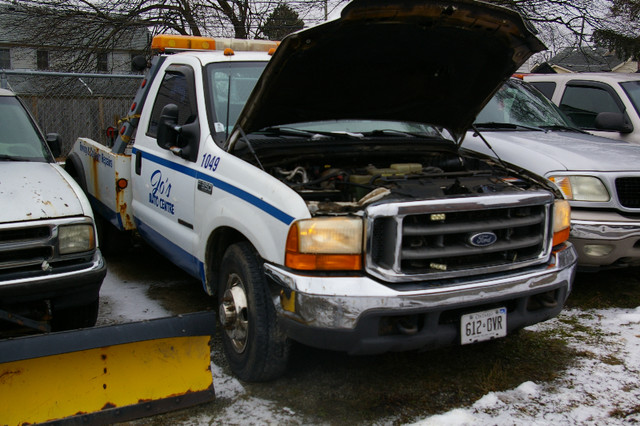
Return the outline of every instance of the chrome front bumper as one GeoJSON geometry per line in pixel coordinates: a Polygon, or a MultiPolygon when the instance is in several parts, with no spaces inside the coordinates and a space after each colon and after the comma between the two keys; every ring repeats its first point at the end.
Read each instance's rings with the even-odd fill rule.
{"type": "Polygon", "coordinates": [[[608,266],[616,263],[635,264],[640,265],[640,222],[615,222],[580,220],[572,220],[570,239],[575,246],[578,253],[580,265],[591,266],[608,266]],[[603,246],[601,251],[593,250],[594,246],[603,246]]]}
{"type": "Polygon", "coordinates": [[[522,271],[508,271],[503,274],[495,274],[478,279],[467,279],[437,286],[429,282],[411,284],[400,290],[395,286],[389,286],[367,276],[338,277],[334,276],[306,276],[266,263],[265,270],[270,283],[274,302],[279,319],[285,330],[292,338],[314,346],[347,351],[354,353],[374,353],[389,350],[401,350],[422,347],[435,340],[437,344],[455,342],[456,328],[450,324],[441,324],[439,318],[446,313],[461,309],[481,310],[484,305],[511,303],[513,307],[508,324],[511,331],[555,316],[561,309],[570,291],[577,260],[576,252],[569,242],[564,247],[554,252],[550,263],[522,271]],[[407,336],[376,336],[377,319],[396,316],[419,315],[423,324],[422,337],[410,336],[410,344],[398,346],[396,340],[407,336]],[[554,293],[558,299],[553,307],[543,312],[528,312],[529,296],[554,293]]]}

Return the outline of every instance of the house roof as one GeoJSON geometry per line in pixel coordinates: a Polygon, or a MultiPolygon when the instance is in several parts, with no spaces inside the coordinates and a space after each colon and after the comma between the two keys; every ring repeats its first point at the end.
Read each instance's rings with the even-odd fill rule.
{"type": "Polygon", "coordinates": [[[614,53],[604,48],[593,48],[580,46],[582,47],[570,47],[562,49],[559,53],[549,60],[548,64],[560,67],[572,72],[609,72],[626,61],[621,59],[614,53]]]}
{"type": "MultiPolygon", "coordinates": [[[[69,20],[61,16],[50,21],[38,16],[25,13],[25,9],[18,4],[0,4],[0,44],[16,45],[28,47],[49,47],[53,48],[60,47],[93,47],[97,44],[95,40],[104,41],[107,37],[108,27],[104,27],[100,24],[94,23],[89,19],[83,25],[86,29],[81,35],[75,30],[76,22],[67,32],[61,31],[51,31],[47,32],[47,28],[55,27],[59,29],[69,20]],[[45,39],[35,39],[36,34],[49,34],[45,39]],[[65,33],[69,38],[56,37],[56,32],[60,34],[65,33]]],[[[111,50],[138,51],[144,51],[150,44],[150,34],[148,28],[138,27],[133,27],[119,32],[118,39],[113,41],[111,50]]],[[[88,14],[87,18],[92,18],[88,14]]]]}

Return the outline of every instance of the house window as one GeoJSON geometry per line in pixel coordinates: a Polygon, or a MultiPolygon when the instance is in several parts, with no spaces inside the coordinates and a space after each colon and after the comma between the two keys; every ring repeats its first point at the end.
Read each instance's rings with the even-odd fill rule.
{"type": "Polygon", "coordinates": [[[37,69],[40,70],[48,70],[49,68],[49,51],[43,50],[38,50],[37,53],[37,69]]]}
{"type": "Polygon", "coordinates": [[[97,71],[100,72],[108,72],[108,54],[105,52],[101,53],[98,53],[97,58],[97,71]]]}
{"type": "Polygon", "coordinates": [[[11,65],[10,50],[8,49],[0,49],[0,69],[11,69],[11,65]]]}

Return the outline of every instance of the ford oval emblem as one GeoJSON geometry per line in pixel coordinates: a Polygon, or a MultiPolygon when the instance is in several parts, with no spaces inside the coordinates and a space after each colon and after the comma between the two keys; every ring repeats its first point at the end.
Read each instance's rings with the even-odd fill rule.
{"type": "Polygon", "coordinates": [[[496,242],[498,238],[496,234],[492,232],[486,231],[488,232],[484,232],[473,234],[468,238],[468,242],[472,245],[476,247],[486,247],[491,245],[496,242]]]}

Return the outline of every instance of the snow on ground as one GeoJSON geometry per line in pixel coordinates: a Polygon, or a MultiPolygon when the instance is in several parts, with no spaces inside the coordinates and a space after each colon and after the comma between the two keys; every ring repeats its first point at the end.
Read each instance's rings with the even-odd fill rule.
{"type": "MultiPolygon", "coordinates": [[[[529,328],[529,330],[549,331],[559,334],[565,329],[572,328],[571,332],[562,334],[570,346],[582,353],[575,366],[569,369],[553,382],[543,383],[526,382],[509,391],[488,393],[470,406],[458,408],[446,413],[429,417],[415,423],[420,426],[459,425],[601,425],[618,425],[640,422],[640,307],[635,309],[579,310],[564,311],[558,318],[529,328]]],[[[304,423],[304,419],[290,409],[265,400],[249,396],[240,382],[223,372],[221,368],[212,364],[214,383],[217,399],[229,401],[229,405],[213,419],[206,415],[196,416],[184,424],[261,424],[304,423]]],[[[111,271],[104,282],[101,292],[101,316],[99,321],[104,324],[161,317],[172,315],[156,302],[146,296],[147,283],[121,281],[111,271]]]]}
{"type": "Polygon", "coordinates": [[[152,300],[145,294],[148,287],[148,283],[122,281],[108,268],[108,272],[103,282],[100,292],[100,314],[98,320],[99,324],[106,324],[136,321],[147,319],[171,316],[172,314],[163,308],[156,302],[152,300]]]}
{"type": "Polygon", "coordinates": [[[584,332],[576,332],[576,326],[568,339],[569,345],[577,350],[585,353],[585,357],[580,357],[576,366],[563,373],[561,377],[552,382],[539,384],[527,382],[510,391],[489,393],[478,400],[472,406],[456,409],[444,414],[432,416],[416,423],[421,426],[454,425],[537,425],[619,425],[640,422],[640,307],[634,310],[614,309],[586,311],[573,310],[562,313],[559,318],[530,328],[530,330],[557,330],[574,321],[585,327],[584,332]]]}

